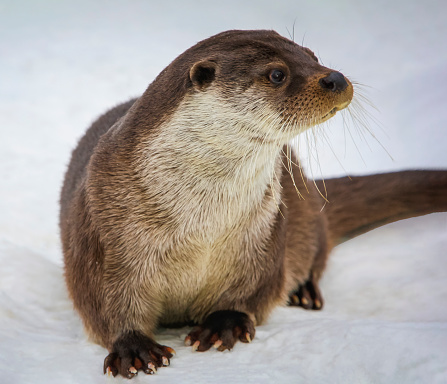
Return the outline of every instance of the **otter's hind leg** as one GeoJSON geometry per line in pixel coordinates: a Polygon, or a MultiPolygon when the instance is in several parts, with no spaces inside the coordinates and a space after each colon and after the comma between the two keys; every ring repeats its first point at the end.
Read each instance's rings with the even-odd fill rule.
{"type": "MultiPolygon", "coordinates": [[[[318,310],[322,309],[324,302],[318,283],[326,266],[329,250],[327,243],[326,233],[325,228],[326,224],[324,219],[320,218],[317,222],[318,223],[314,229],[314,233],[318,236],[315,237],[315,246],[317,250],[312,252],[313,247],[307,250],[310,255],[315,254],[312,258],[310,269],[306,276],[289,294],[289,306],[299,306],[308,309],[318,310]]],[[[307,258],[297,258],[296,256],[295,261],[300,259],[303,260],[310,260],[307,258]]],[[[305,268],[300,270],[304,272],[305,268]]]]}
{"type": "Polygon", "coordinates": [[[289,295],[289,306],[300,306],[305,309],[309,309],[318,310],[322,309],[324,303],[322,295],[319,288],[318,283],[314,279],[311,272],[310,276],[304,283],[299,285],[298,288],[289,295]]]}

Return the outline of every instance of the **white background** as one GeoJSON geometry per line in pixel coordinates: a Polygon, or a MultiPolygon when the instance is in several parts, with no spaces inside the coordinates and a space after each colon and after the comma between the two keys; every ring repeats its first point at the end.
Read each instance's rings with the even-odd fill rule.
{"type": "MultiPolygon", "coordinates": [[[[362,89],[377,110],[366,105],[370,113],[369,128],[381,144],[367,132],[364,139],[353,125],[348,133],[340,115],[321,133],[315,150],[302,154],[305,162],[318,154],[319,162],[311,161],[315,177],[347,174],[361,174],[412,168],[447,168],[446,110],[447,106],[447,7],[444,1],[323,1],[130,1],[0,0],[0,382],[5,383],[83,383],[122,382],[102,376],[102,363],[107,351],[87,341],[79,319],[68,299],[62,276],[62,260],[57,222],[58,197],[71,150],[94,118],[111,106],[141,94],[153,79],[173,58],[198,41],[227,29],[274,29],[288,38],[294,27],[294,39],[312,49],[325,65],[342,71],[346,76],[365,85],[362,89]]],[[[188,329],[161,330],[157,340],[178,350],[170,368],[160,369],[156,376],[139,375],[133,382],[177,383],[447,383],[447,214],[437,214],[389,225],[336,248],[321,285],[327,304],[322,312],[310,312],[294,308],[277,308],[266,325],[260,326],[252,345],[237,345],[232,352],[193,353],[181,343],[188,329]]]]}

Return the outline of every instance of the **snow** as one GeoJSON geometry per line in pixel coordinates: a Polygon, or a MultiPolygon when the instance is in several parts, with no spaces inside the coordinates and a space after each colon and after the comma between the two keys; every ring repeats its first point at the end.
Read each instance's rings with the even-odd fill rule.
{"type": "MultiPolygon", "coordinates": [[[[412,168],[447,168],[445,123],[447,60],[447,24],[445,20],[447,4],[439,1],[341,1],[228,1],[215,3],[200,1],[60,1],[4,0],[0,3],[0,377],[1,383],[119,383],[125,379],[103,377],[102,363],[107,351],[87,340],[80,321],[73,309],[63,282],[61,250],[57,224],[59,191],[72,148],[94,118],[104,110],[143,92],[152,79],[175,57],[197,41],[227,29],[271,28],[286,36],[294,31],[295,40],[313,49],[325,65],[335,67],[359,83],[377,110],[365,104],[371,116],[369,128],[381,144],[366,132],[364,139],[351,125],[349,134],[340,115],[319,136],[316,148],[307,153],[305,144],[302,155],[306,164],[309,158],[315,177],[349,173],[362,174],[412,168]],[[313,159],[317,155],[321,170],[313,159]]],[[[141,373],[133,382],[176,383],[447,383],[447,267],[447,214],[435,214],[389,225],[340,246],[333,253],[321,285],[326,303],[324,311],[312,312],[294,308],[277,308],[265,325],[259,327],[251,345],[239,344],[230,352],[194,353],[182,343],[189,328],[160,330],[157,340],[177,350],[171,366],[148,378],[141,373]]]]}

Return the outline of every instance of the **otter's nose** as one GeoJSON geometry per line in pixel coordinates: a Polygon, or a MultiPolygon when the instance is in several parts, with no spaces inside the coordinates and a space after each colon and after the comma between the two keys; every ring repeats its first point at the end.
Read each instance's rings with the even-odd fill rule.
{"type": "Polygon", "coordinates": [[[320,85],[325,89],[329,90],[333,92],[341,92],[345,90],[348,86],[348,84],[343,74],[339,72],[335,71],[333,72],[332,72],[327,76],[319,80],[320,85]]]}

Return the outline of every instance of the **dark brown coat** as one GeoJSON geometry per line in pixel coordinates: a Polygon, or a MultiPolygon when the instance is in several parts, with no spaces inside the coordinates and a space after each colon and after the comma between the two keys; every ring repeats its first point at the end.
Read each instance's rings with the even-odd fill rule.
{"type": "Polygon", "coordinates": [[[182,54],[161,73],[140,98],[115,107],[97,120],[82,139],[73,153],[62,191],[60,222],[68,290],[91,338],[110,350],[104,368],[131,378],[139,368],[152,374],[158,366],[167,365],[173,352],[171,348],[158,345],[152,338],[156,325],[193,322],[199,325],[186,338],[197,350],[206,350],[213,345],[221,350],[232,347],[237,339],[248,343],[254,336],[254,325],[263,322],[274,306],[284,304],[290,299],[292,304],[317,309],[323,304],[317,283],[323,272],[329,250],[344,238],[400,218],[446,209],[447,172],[430,173],[420,172],[327,181],[329,204],[325,203],[313,183],[306,180],[286,143],[297,134],[328,119],[349,104],[353,96],[353,86],[342,74],[320,65],[312,52],[270,31],[229,31],[204,40],[182,54]]]}

